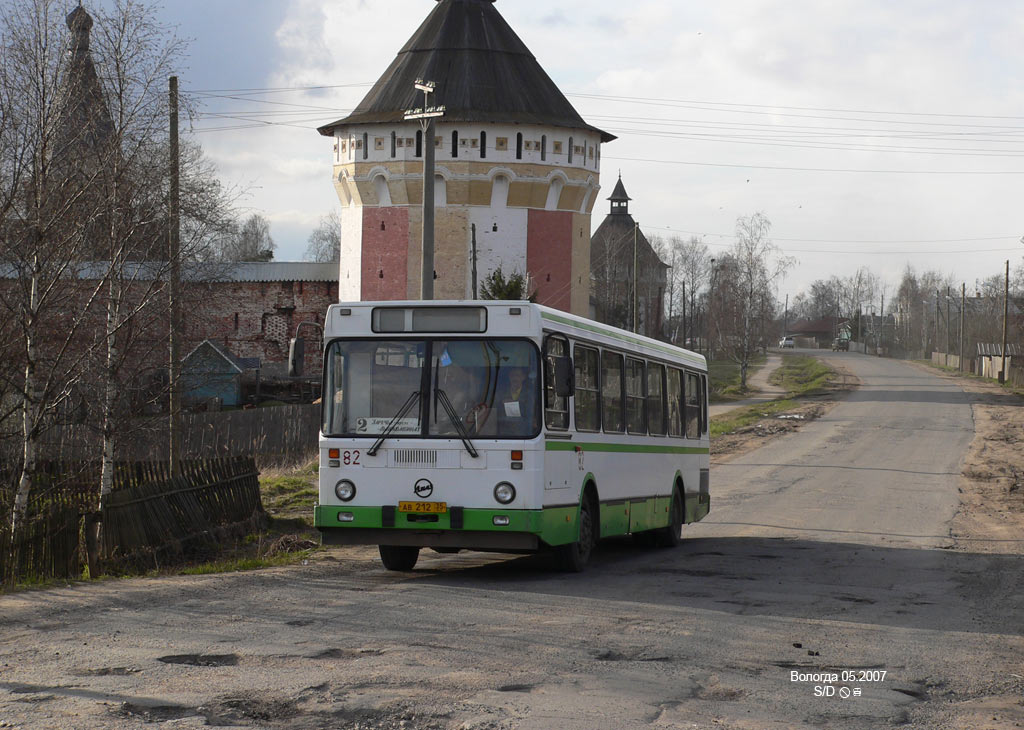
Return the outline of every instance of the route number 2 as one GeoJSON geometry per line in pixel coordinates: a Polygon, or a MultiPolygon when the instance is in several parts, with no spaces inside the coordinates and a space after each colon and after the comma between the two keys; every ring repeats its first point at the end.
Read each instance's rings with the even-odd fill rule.
{"type": "Polygon", "coordinates": [[[360,451],[356,450],[352,451],[347,450],[342,452],[341,458],[342,464],[347,466],[352,465],[360,465],[359,459],[360,457],[360,451]]]}

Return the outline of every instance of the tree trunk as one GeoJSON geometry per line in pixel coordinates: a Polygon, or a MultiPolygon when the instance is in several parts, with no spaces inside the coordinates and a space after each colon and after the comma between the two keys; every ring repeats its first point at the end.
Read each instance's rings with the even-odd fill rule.
{"type": "Polygon", "coordinates": [[[30,492],[36,469],[38,430],[38,405],[36,401],[36,343],[32,335],[34,328],[38,303],[38,258],[34,258],[28,311],[26,315],[26,355],[25,378],[21,395],[22,427],[22,466],[11,515],[11,544],[9,555],[11,569],[9,574],[13,580],[20,557],[19,534],[26,518],[30,492]]]}

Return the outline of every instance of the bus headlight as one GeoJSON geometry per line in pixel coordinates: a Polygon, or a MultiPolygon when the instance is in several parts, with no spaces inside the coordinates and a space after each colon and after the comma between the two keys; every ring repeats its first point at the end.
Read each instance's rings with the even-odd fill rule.
{"type": "Polygon", "coordinates": [[[516,498],[516,492],[514,486],[507,482],[500,482],[494,489],[494,496],[497,501],[502,504],[510,504],[516,498]]]}
{"type": "Polygon", "coordinates": [[[356,493],[356,488],[353,482],[347,479],[342,479],[336,485],[334,490],[338,499],[344,502],[352,501],[356,493]]]}

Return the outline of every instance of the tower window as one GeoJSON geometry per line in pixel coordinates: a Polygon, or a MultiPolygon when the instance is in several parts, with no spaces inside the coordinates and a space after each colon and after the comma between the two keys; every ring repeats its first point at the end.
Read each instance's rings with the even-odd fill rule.
{"type": "Polygon", "coordinates": [[[568,143],[568,162],[570,165],[573,161],[574,150],[573,137],[570,137],[568,143]]]}
{"type": "Polygon", "coordinates": [[[421,157],[423,153],[423,137],[422,130],[418,130],[416,133],[415,144],[415,157],[421,157]]]}
{"type": "Polygon", "coordinates": [[[363,158],[364,160],[368,158],[369,145],[368,144],[368,133],[364,132],[362,142],[363,158]]]}
{"type": "Polygon", "coordinates": [[[451,138],[451,158],[458,158],[458,148],[459,140],[457,131],[453,131],[451,138]]]}
{"type": "Polygon", "coordinates": [[[541,142],[541,160],[546,162],[546,153],[547,149],[546,140],[546,135],[542,135],[541,142]]]}
{"type": "Polygon", "coordinates": [[[562,155],[562,141],[553,141],[553,153],[556,155],[562,155]]]}
{"type": "Polygon", "coordinates": [[[481,130],[480,137],[480,159],[486,158],[486,132],[481,130]]]}
{"type": "Polygon", "coordinates": [[[396,157],[396,151],[397,141],[396,132],[392,131],[391,134],[391,156],[392,158],[396,157]]]}
{"type": "Polygon", "coordinates": [[[516,144],[516,159],[522,159],[523,149],[523,137],[522,133],[517,133],[516,144]]]}

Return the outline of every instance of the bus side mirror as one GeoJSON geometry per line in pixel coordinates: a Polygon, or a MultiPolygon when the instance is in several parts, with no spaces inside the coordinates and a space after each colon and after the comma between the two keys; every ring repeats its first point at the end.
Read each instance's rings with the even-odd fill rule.
{"type": "Polygon", "coordinates": [[[291,339],[289,343],[288,370],[288,375],[293,377],[302,375],[304,362],[305,348],[304,338],[295,337],[291,339]]]}
{"type": "Polygon", "coordinates": [[[574,393],[574,375],[571,358],[563,356],[556,356],[552,358],[553,364],[554,391],[556,396],[561,397],[571,397],[574,393]]]}

